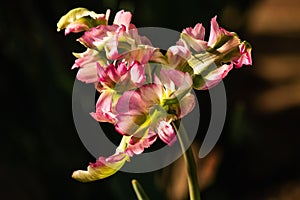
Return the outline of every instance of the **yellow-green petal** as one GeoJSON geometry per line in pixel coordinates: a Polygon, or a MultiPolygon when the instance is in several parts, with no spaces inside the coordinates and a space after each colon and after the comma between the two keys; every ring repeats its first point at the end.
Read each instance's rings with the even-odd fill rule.
{"type": "MultiPolygon", "coordinates": [[[[107,16],[103,14],[98,14],[85,8],[83,8],[79,7],[81,8],[76,8],[69,11],[66,15],[62,16],[57,24],[57,31],[59,31],[66,28],[69,25],[73,23],[79,23],[80,21],[83,23],[87,22],[90,24],[87,24],[90,28],[91,24],[107,24],[108,16],[107,16]],[[90,18],[90,20],[87,20],[87,18],[90,18]]],[[[109,12],[107,12],[107,15],[109,15],[109,12]]]]}
{"type": "Polygon", "coordinates": [[[108,177],[116,173],[124,164],[129,158],[130,157],[126,154],[122,152],[123,153],[118,153],[113,155],[108,158],[101,157],[94,163],[90,164],[87,168],[87,170],[78,170],[73,172],[72,177],[73,178],[81,182],[89,182],[94,181],[108,177]]]}

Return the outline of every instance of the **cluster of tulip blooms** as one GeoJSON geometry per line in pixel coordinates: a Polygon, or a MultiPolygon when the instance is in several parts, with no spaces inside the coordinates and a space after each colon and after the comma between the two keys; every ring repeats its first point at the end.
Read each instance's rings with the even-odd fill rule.
{"type": "Polygon", "coordinates": [[[219,83],[232,69],[252,64],[250,44],[245,41],[241,41],[236,33],[227,31],[219,26],[214,16],[211,20],[211,26],[208,41],[204,41],[205,33],[205,28],[199,23],[182,31],[176,44],[170,47],[164,52],[160,49],[153,46],[150,40],[144,36],[139,35],[138,30],[131,22],[132,14],[123,10],[117,12],[112,24],[108,24],[110,9],[104,14],[97,14],[84,8],[77,8],[70,11],[60,19],[57,25],[59,31],[65,28],[65,34],[83,32],[77,40],[86,47],[86,51],[82,53],[74,53],[76,59],[72,69],[78,69],[77,79],[88,84],[94,84],[100,95],[95,107],[95,111],[89,114],[99,122],[106,122],[114,125],[117,134],[121,134],[122,138],[115,152],[109,157],[99,157],[94,163],[90,163],[86,170],[77,170],[72,175],[74,179],[84,182],[93,181],[107,177],[118,171],[132,156],[143,153],[144,149],[149,147],[158,139],[171,146],[177,139],[172,122],[179,120],[193,110],[196,99],[190,90],[207,90],[219,83]]]}

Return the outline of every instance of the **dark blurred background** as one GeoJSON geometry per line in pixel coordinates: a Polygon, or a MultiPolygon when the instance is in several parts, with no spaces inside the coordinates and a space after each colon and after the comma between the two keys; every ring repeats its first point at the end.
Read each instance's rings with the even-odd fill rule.
{"type": "MultiPolygon", "coordinates": [[[[64,36],[63,32],[56,33],[56,24],[62,15],[75,7],[85,7],[98,13],[104,13],[108,7],[112,10],[112,17],[120,8],[133,12],[133,22],[138,27],[151,26],[162,27],[180,31],[199,22],[203,23],[208,31],[211,18],[216,15],[221,26],[237,33],[253,45],[253,66],[234,70],[224,79],[228,100],[228,113],[223,133],[214,150],[205,158],[197,161],[199,165],[199,179],[203,200],[249,200],[253,199],[272,200],[300,200],[300,130],[299,126],[300,102],[300,12],[300,2],[296,0],[262,0],[258,1],[242,0],[221,0],[199,1],[194,0],[174,1],[144,0],[58,0],[46,1],[30,0],[3,1],[0,9],[1,65],[1,84],[2,116],[1,125],[2,129],[0,174],[1,180],[0,199],[136,199],[130,183],[133,178],[138,179],[152,199],[187,199],[187,190],[182,159],[162,170],[144,174],[131,174],[120,172],[109,178],[91,183],[79,183],[71,178],[72,171],[79,169],[85,169],[89,162],[95,160],[82,144],[77,134],[72,117],[72,88],[77,70],[70,69],[75,59],[70,52],[83,52],[83,47],[76,41],[77,35],[64,36]]],[[[208,92],[197,92],[202,112],[209,112],[208,92]]],[[[202,120],[198,137],[194,145],[195,149],[199,148],[205,132],[209,117],[202,120]]]]}

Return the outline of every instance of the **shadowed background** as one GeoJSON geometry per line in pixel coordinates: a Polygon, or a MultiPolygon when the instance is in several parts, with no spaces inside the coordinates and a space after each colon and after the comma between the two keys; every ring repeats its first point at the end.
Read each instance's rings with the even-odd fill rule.
{"type": "MultiPolygon", "coordinates": [[[[247,0],[177,1],[139,0],[135,1],[93,0],[78,1],[64,0],[42,1],[32,0],[24,1],[4,1],[0,9],[1,65],[1,128],[1,154],[0,174],[1,180],[0,195],[1,199],[54,199],[58,198],[71,199],[136,199],[130,184],[131,179],[137,178],[144,187],[151,199],[187,199],[187,194],[184,167],[181,159],[165,169],[145,174],[131,174],[120,172],[113,176],[96,182],[83,184],[72,179],[71,175],[74,170],[87,168],[88,163],[95,160],[82,144],[75,129],[72,116],[72,87],[77,71],[70,69],[75,59],[70,52],[82,52],[85,48],[75,41],[78,35],[64,36],[63,32],[56,33],[56,22],[71,9],[78,7],[85,7],[98,13],[104,13],[108,7],[112,10],[112,17],[120,8],[134,12],[132,22],[138,27],[150,26],[167,28],[179,31],[186,27],[193,26],[198,22],[202,22],[208,33],[210,19],[217,14],[220,25],[228,30],[237,32],[241,38],[250,42],[253,47],[253,66],[234,70],[224,79],[228,101],[228,113],[223,133],[214,150],[202,160],[198,160],[199,168],[199,180],[203,199],[230,200],[234,199],[241,200],[255,199],[270,200],[300,199],[300,150],[299,122],[300,106],[300,52],[299,48],[300,42],[300,3],[296,0],[271,0],[251,1],[247,0]]],[[[194,145],[197,153],[209,122],[209,103],[208,92],[197,92],[201,113],[201,122],[198,137],[194,145]]]]}

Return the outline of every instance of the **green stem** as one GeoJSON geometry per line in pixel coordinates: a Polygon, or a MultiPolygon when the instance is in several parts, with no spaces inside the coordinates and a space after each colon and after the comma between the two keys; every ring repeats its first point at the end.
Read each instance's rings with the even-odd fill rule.
{"type": "Polygon", "coordinates": [[[142,187],[137,180],[133,179],[132,181],[132,185],[138,199],[139,200],[149,200],[149,198],[142,187]]]}
{"type": "Polygon", "coordinates": [[[200,193],[198,181],[197,176],[197,169],[192,150],[191,146],[190,145],[188,149],[186,149],[188,141],[188,137],[186,132],[182,124],[181,123],[178,130],[176,125],[173,121],[172,124],[177,134],[178,139],[182,150],[184,159],[186,166],[187,172],[188,184],[190,200],[200,200],[200,193]]]}

